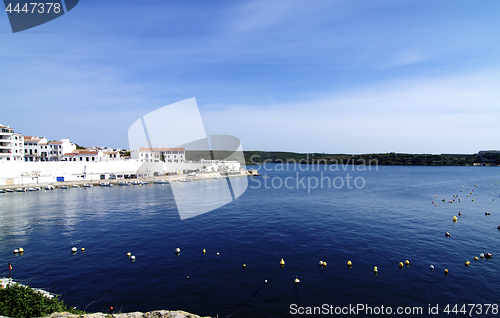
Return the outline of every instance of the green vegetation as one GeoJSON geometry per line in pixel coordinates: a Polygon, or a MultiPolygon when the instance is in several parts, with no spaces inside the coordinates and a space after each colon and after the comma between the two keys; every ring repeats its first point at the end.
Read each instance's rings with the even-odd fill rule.
{"type": "MultiPolygon", "coordinates": [[[[262,151],[244,151],[245,164],[249,165],[267,163],[333,164],[376,165],[402,165],[425,166],[469,166],[483,163],[500,165],[500,153],[489,153],[483,154],[483,157],[477,154],[442,154],[438,155],[430,154],[381,153],[377,154],[362,154],[358,155],[344,154],[304,153],[284,152],[262,151]]],[[[212,160],[237,160],[233,153],[228,151],[186,151],[186,160],[190,160],[197,161],[201,159],[212,160]]]]}
{"type": "Polygon", "coordinates": [[[120,152],[120,156],[123,157],[130,157],[131,153],[130,151],[122,150],[120,152]]]}
{"type": "Polygon", "coordinates": [[[332,154],[318,153],[304,154],[285,152],[245,151],[245,159],[247,164],[251,164],[267,162],[280,163],[294,162],[308,164],[352,164],[357,165],[361,164],[384,165],[405,165],[428,166],[467,166],[476,163],[481,163],[481,159],[476,154],[472,155],[458,154],[443,154],[439,155],[423,154],[407,154],[393,153],[352,155],[346,154],[332,154]]]}
{"type": "Polygon", "coordinates": [[[86,148],[79,145],[75,143],[76,147],[76,149],[86,149],[86,148]]]}
{"type": "Polygon", "coordinates": [[[484,156],[485,159],[493,161],[494,164],[496,165],[500,165],[500,153],[486,153],[484,156]]]}
{"type": "Polygon", "coordinates": [[[35,290],[28,287],[17,284],[9,285],[6,288],[0,289],[0,315],[15,318],[40,317],[47,316],[55,312],[70,312],[76,314],[81,314],[85,312],[74,310],[69,308],[61,301],[56,298],[50,299],[44,296],[35,290]]]}

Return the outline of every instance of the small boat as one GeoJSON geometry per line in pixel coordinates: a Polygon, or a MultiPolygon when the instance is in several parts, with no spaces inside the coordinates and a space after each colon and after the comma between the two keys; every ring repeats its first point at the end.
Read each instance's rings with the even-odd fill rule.
{"type": "Polygon", "coordinates": [[[5,193],[6,191],[4,189],[0,189],[0,193],[5,193]]]}
{"type": "Polygon", "coordinates": [[[196,173],[192,172],[191,172],[186,175],[189,177],[196,177],[196,173]]]}
{"type": "Polygon", "coordinates": [[[60,189],[68,189],[68,186],[64,185],[62,185],[61,187],[60,185],[60,189]]]}
{"type": "Polygon", "coordinates": [[[37,191],[41,191],[42,190],[41,187],[35,187],[34,189],[37,191]]]}
{"type": "Polygon", "coordinates": [[[27,189],[20,188],[16,188],[15,191],[18,192],[25,192],[26,190],[27,189]]]}
{"type": "Polygon", "coordinates": [[[128,182],[124,181],[120,181],[119,180],[118,185],[123,186],[127,186],[128,184],[128,182]]]}
{"type": "Polygon", "coordinates": [[[135,185],[140,185],[143,183],[140,181],[133,181],[131,182],[130,183],[130,184],[135,185]]]}
{"type": "Polygon", "coordinates": [[[80,186],[75,184],[71,186],[73,187],[71,188],[80,188],[80,186]]]}
{"type": "Polygon", "coordinates": [[[98,185],[105,187],[109,187],[113,186],[111,183],[107,182],[102,182],[98,185]]]}
{"type": "Polygon", "coordinates": [[[154,183],[157,184],[170,184],[170,181],[166,180],[155,180],[154,183]]]}
{"type": "Polygon", "coordinates": [[[142,184],[144,185],[149,184],[149,182],[143,181],[142,184]]]}
{"type": "Polygon", "coordinates": [[[55,186],[49,185],[45,187],[44,186],[44,190],[54,190],[55,188],[53,187],[55,186]]]}
{"type": "Polygon", "coordinates": [[[222,179],[222,177],[220,176],[214,176],[213,179],[222,179]]]}
{"type": "Polygon", "coordinates": [[[85,184],[81,185],[85,188],[89,188],[94,186],[91,184],[85,184]]]}
{"type": "Polygon", "coordinates": [[[190,180],[188,179],[181,179],[178,181],[183,182],[190,182],[190,180]]]}
{"type": "Polygon", "coordinates": [[[30,187],[26,189],[28,190],[27,191],[31,192],[35,192],[36,191],[35,188],[30,187]]]}
{"type": "Polygon", "coordinates": [[[9,193],[14,192],[16,192],[12,189],[6,189],[5,192],[9,193]]]}

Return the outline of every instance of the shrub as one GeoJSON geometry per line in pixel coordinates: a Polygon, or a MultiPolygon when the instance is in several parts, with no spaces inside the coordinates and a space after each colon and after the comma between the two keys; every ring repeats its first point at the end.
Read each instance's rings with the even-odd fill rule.
{"type": "Polygon", "coordinates": [[[51,299],[42,295],[41,293],[27,286],[16,284],[12,284],[0,290],[0,315],[15,318],[40,317],[47,316],[55,312],[71,312],[76,314],[83,313],[69,308],[61,301],[56,297],[51,299]]]}

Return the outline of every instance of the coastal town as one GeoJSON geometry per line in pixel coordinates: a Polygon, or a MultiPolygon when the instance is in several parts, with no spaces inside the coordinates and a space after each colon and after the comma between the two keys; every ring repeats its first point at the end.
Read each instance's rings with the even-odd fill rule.
{"type": "Polygon", "coordinates": [[[136,149],[119,149],[92,147],[85,148],[79,146],[68,138],[57,140],[52,140],[39,136],[27,136],[17,132],[12,127],[0,124],[0,187],[9,188],[17,186],[50,184],[55,183],[64,186],[68,183],[79,185],[101,184],[108,185],[123,183],[128,183],[130,178],[136,182],[160,180],[165,181],[186,181],[203,178],[219,178],[225,175],[248,175],[238,160],[223,160],[201,159],[196,161],[186,160],[186,149],[181,147],[140,147],[136,149]]]}

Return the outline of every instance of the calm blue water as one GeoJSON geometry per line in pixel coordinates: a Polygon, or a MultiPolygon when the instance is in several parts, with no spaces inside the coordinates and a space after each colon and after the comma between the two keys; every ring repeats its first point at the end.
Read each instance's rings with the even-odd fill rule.
{"type": "MultiPolygon", "coordinates": [[[[429,306],[439,304],[440,317],[446,304],[499,304],[500,273],[500,230],[500,196],[500,169],[495,167],[379,167],[370,171],[323,171],[301,171],[299,166],[288,166],[288,171],[276,171],[284,166],[268,165],[259,171],[269,177],[249,178],[249,188],[240,198],[214,211],[181,221],[169,185],[79,189],[0,195],[0,275],[8,275],[7,263],[12,263],[14,280],[60,294],[66,303],[90,311],[105,311],[111,306],[122,312],[181,309],[201,315],[243,317],[275,317],[290,316],[290,305],[307,306],[365,304],[374,307],[422,306],[425,317],[429,306]],[[332,181],[336,176],[338,189],[324,185],[307,191],[307,177],[321,178],[321,172],[332,181]],[[492,259],[473,260],[474,256],[489,252],[494,254],[492,259]],[[340,186],[340,177],[345,181],[348,172],[352,189],[340,186]],[[70,253],[72,246],[87,248],[85,252],[70,253]],[[11,251],[22,246],[26,252],[15,256],[11,251]],[[410,266],[399,270],[398,263],[410,260],[410,266]],[[138,258],[133,263],[125,255],[130,251],[138,258]],[[447,203],[456,194],[463,202],[447,203]],[[318,266],[320,259],[329,263],[325,269],[318,266]],[[452,219],[459,211],[463,214],[455,224],[452,219]],[[288,177],[288,188],[277,186],[288,177]],[[282,269],[278,264],[281,258],[287,263],[282,269]],[[305,184],[297,184],[297,172],[305,184]],[[300,285],[293,284],[296,276],[301,280],[300,285]],[[348,259],[353,262],[352,269],[346,266],[348,259]],[[378,276],[373,273],[373,266],[378,266],[378,276]],[[466,260],[472,261],[470,267],[463,266],[466,260]],[[175,255],[176,247],[181,247],[181,254],[175,255]],[[356,176],[359,189],[352,185],[356,176]],[[445,232],[450,232],[453,237],[445,237],[445,232]]],[[[200,181],[215,187],[221,180],[200,181]]],[[[184,186],[201,186],[191,182],[184,186]]]]}

